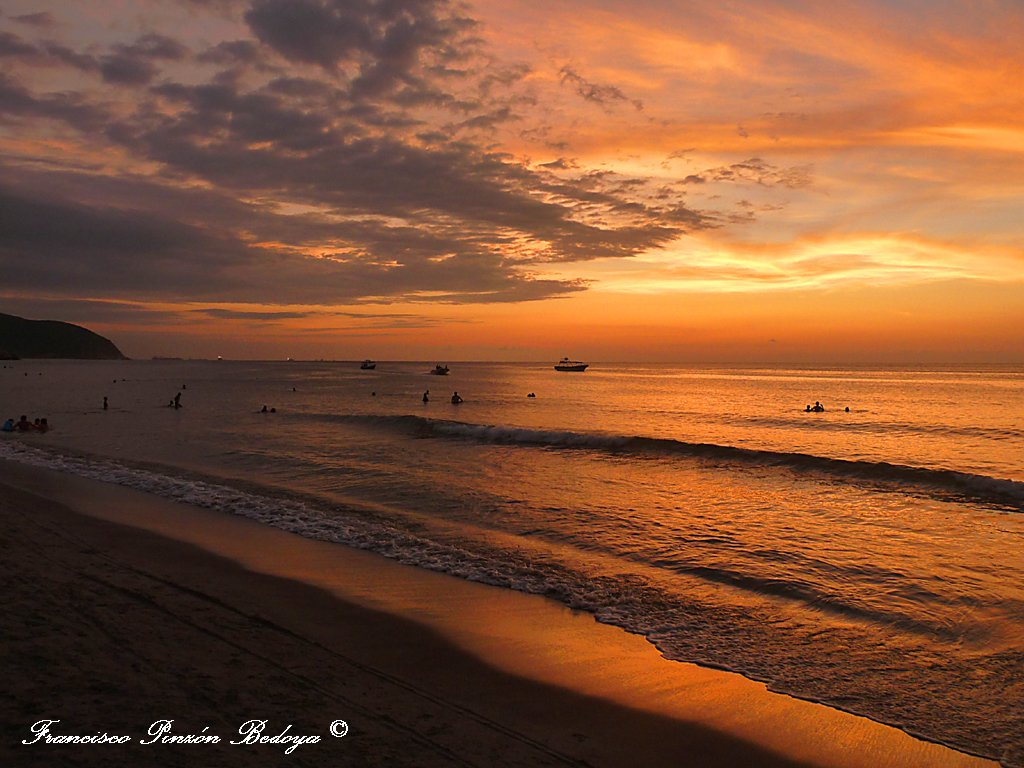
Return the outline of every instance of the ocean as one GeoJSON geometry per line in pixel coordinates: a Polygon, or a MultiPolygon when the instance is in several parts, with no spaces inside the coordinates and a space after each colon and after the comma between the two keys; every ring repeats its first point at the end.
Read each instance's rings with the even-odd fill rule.
{"type": "Polygon", "coordinates": [[[378,363],[376,370],[360,371],[358,362],[119,361],[19,361],[0,369],[0,417],[45,416],[53,429],[46,434],[2,434],[0,457],[113,482],[230,513],[310,537],[373,551],[402,562],[515,590],[539,593],[646,637],[668,658],[728,669],[768,683],[773,690],[818,701],[1014,766],[1024,765],[1024,368],[940,368],[595,364],[584,373],[555,373],[550,363],[454,363],[450,361],[378,363]],[[450,376],[428,375],[435,362],[448,362],[450,376]],[[182,409],[167,407],[180,391],[182,409]],[[819,400],[825,412],[805,412],[819,400]]]}

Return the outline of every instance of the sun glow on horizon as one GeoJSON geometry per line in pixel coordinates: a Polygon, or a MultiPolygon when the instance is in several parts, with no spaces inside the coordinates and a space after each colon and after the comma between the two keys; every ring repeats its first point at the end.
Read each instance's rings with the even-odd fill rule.
{"type": "Polygon", "coordinates": [[[841,7],[794,6],[787,2],[692,3],[683,8],[646,0],[624,7],[609,0],[553,6],[538,1],[411,4],[406,10],[420,21],[402,51],[384,46],[395,20],[374,5],[357,18],[336,0],[309,0],[310,18],[289,16],[278,3],[192,4],[187,8],[139,0],[132,25],[114,24],[109,9],[11,0],[0,19],[6,69],[0,77],[0,202],[9,219],[0,258],[8,276],[4,308],[29,316],[72,320],[122,335],[132,354],[173,353],[174,344],[261,356],[288,348],[379,356],[366,343],[416,358],[418,349],[491,359],[487,345],[518,360],[563,349],[560,338],[627,360],[632,349],[645,359],[780,355],[781,338],[765,346],[747,326],[780,326],[779,338],[822,323],[856,355],[941,357],[1024,361],[1019,325],[1024,304],[1024,93],[1012,86],[1024,77],[1024,8],[997,0],[979,9],[958,0],[940,0],[924,19],[909,6],[872,0],[841,7]],[[881,326],[865,321],[865,305],[887,317],[881,326]],[[686,305],[686,325],[673,313],[686,305]]]}

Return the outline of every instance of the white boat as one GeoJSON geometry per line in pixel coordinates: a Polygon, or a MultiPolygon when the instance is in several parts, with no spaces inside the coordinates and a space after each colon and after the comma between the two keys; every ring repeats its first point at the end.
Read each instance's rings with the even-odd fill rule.
{"type": "Polygon", "coordinates": [[[554,367],[555,371],[572,372],[581,372],[587,370],[588,364],[583,362],[571,360],[567,357],[560,360],[554,367]]]}

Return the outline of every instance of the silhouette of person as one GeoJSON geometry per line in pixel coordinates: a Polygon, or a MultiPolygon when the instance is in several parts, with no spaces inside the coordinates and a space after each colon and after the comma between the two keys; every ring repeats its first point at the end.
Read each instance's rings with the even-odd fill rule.
{"type": "Polygon", "coordinates": [[[182,407],[180,402],[181,396],[181,391],[175,395],[175,396],[172,402],[175,409],[178,409],[182,407]]]}
{"type": "Polygon", "coordinates": [[[457,391],[452,394],[451,401],[452,404],[459,404],[463,402],[463,399],[459,395],[457,391]]]}
{"type": "Polygon", "coordinates": [[[104,396],[103,399],[103,410],[108,410],[108,397],[104,396]]]}
{"type": "Polygon", "coordinates": [[[268,412],[268,408],[266,404],[265,404],[262,406],[261,413],[266,413],[268,412]]]}
{"type": "Polygon", "coordinates": [[[422,402],[425,403],[429,402],[429,390],[426,390],[423,395],[422,398],[422,402]]]}

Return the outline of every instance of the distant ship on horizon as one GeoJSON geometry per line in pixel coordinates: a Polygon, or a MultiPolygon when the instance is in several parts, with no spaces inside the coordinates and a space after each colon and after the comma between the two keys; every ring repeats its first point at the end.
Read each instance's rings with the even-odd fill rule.
{"type": "Polygon", "coordinates": [[[579,361],[570,360],[568,357],[563,357],[554,367],[555,371],[572,372],[584,372],[589,366],[589,364],[579,361]]]}

